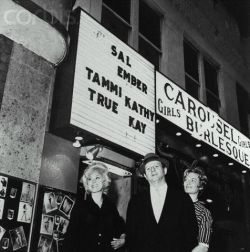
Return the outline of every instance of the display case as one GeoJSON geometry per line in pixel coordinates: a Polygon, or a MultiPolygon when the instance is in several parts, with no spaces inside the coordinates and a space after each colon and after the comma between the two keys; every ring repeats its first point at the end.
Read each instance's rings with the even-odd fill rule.
{"type": "Polygon", "coordinates": [[[31,246],[31,252],[60,252],[63,244],[64,237],[67,231],[67,228],[69,224],[72,210],[75,204],[75,195],[64,191],[44,186],[40,186],[38,193],[38,201],[36,213],[36,222],[34,226],[33,236],[31,246]]]}
{"type": "Polygon", "coordinates": [[[0,174],[0,251],[17,251],[24,252],[28,251],[30,237],[31,225],[33,218],[34,206],[36,191],[36,184],[28,181],[23,180],[13,177],[2,174],[0,174]]]}

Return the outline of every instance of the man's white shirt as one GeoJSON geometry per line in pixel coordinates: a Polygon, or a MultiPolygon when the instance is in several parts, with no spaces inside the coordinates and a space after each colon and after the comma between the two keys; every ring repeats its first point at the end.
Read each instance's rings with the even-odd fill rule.
{"type": "Polygon", "coordinates": [[[150,186],[150,192],[151,202],[153,210],[154,215],[157,223],[158,223],[161,215],[165,200],[166,196],[167,188],[167,184],[164,183],[164,184],[156,188],[152,186],[150,186]]]}

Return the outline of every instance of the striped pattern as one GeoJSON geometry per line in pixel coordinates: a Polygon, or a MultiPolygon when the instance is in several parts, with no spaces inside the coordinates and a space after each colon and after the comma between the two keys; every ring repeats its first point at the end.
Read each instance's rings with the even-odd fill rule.
{"type": "Polygon", "coordinates": [[[199,230],[199,238],[198,236],[199,243],[203,243],[208,245],[209,243],[210,238],[212,230],[212,224],[213,220],[210,211],[199,201],[198,201],[194,203],[196,217],[197,219],[199,230]]]}

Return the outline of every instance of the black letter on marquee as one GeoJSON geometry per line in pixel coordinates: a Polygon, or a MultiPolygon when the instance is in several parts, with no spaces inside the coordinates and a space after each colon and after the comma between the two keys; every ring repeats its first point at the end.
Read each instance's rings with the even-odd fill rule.
{"type": "Polygon", "coordinates": [[[90,91],[90,100],[93,101],[93,97],[96,92],[96,91],[90,88],[88,88],[88,91],[90,91]]]}
{"type": "Polygon", "coordinates": [[[169,100],[173,100],[175,98],[170,98],[168,95],[167,89],[168,85],[172,90],[173,92],[173,88],[170,83],[166,83],[164,87],[165,94],[169,100]]]}

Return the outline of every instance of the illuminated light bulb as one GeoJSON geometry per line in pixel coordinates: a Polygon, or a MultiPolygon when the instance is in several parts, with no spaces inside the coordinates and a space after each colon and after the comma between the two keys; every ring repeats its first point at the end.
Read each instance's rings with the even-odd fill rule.
{"type": "Polygon", "coordinates": [[[80,136],[76,136],[75,139],[75,140],[80,141],[84,140],[82,139],[84,138],[80,136]]]}
{"type": "Polygon", "coordinates": [[[81,147],[81,144],[79,140],[77,140],[72,144],[73,146],[73,147],[77,148],[81,147]]]}

